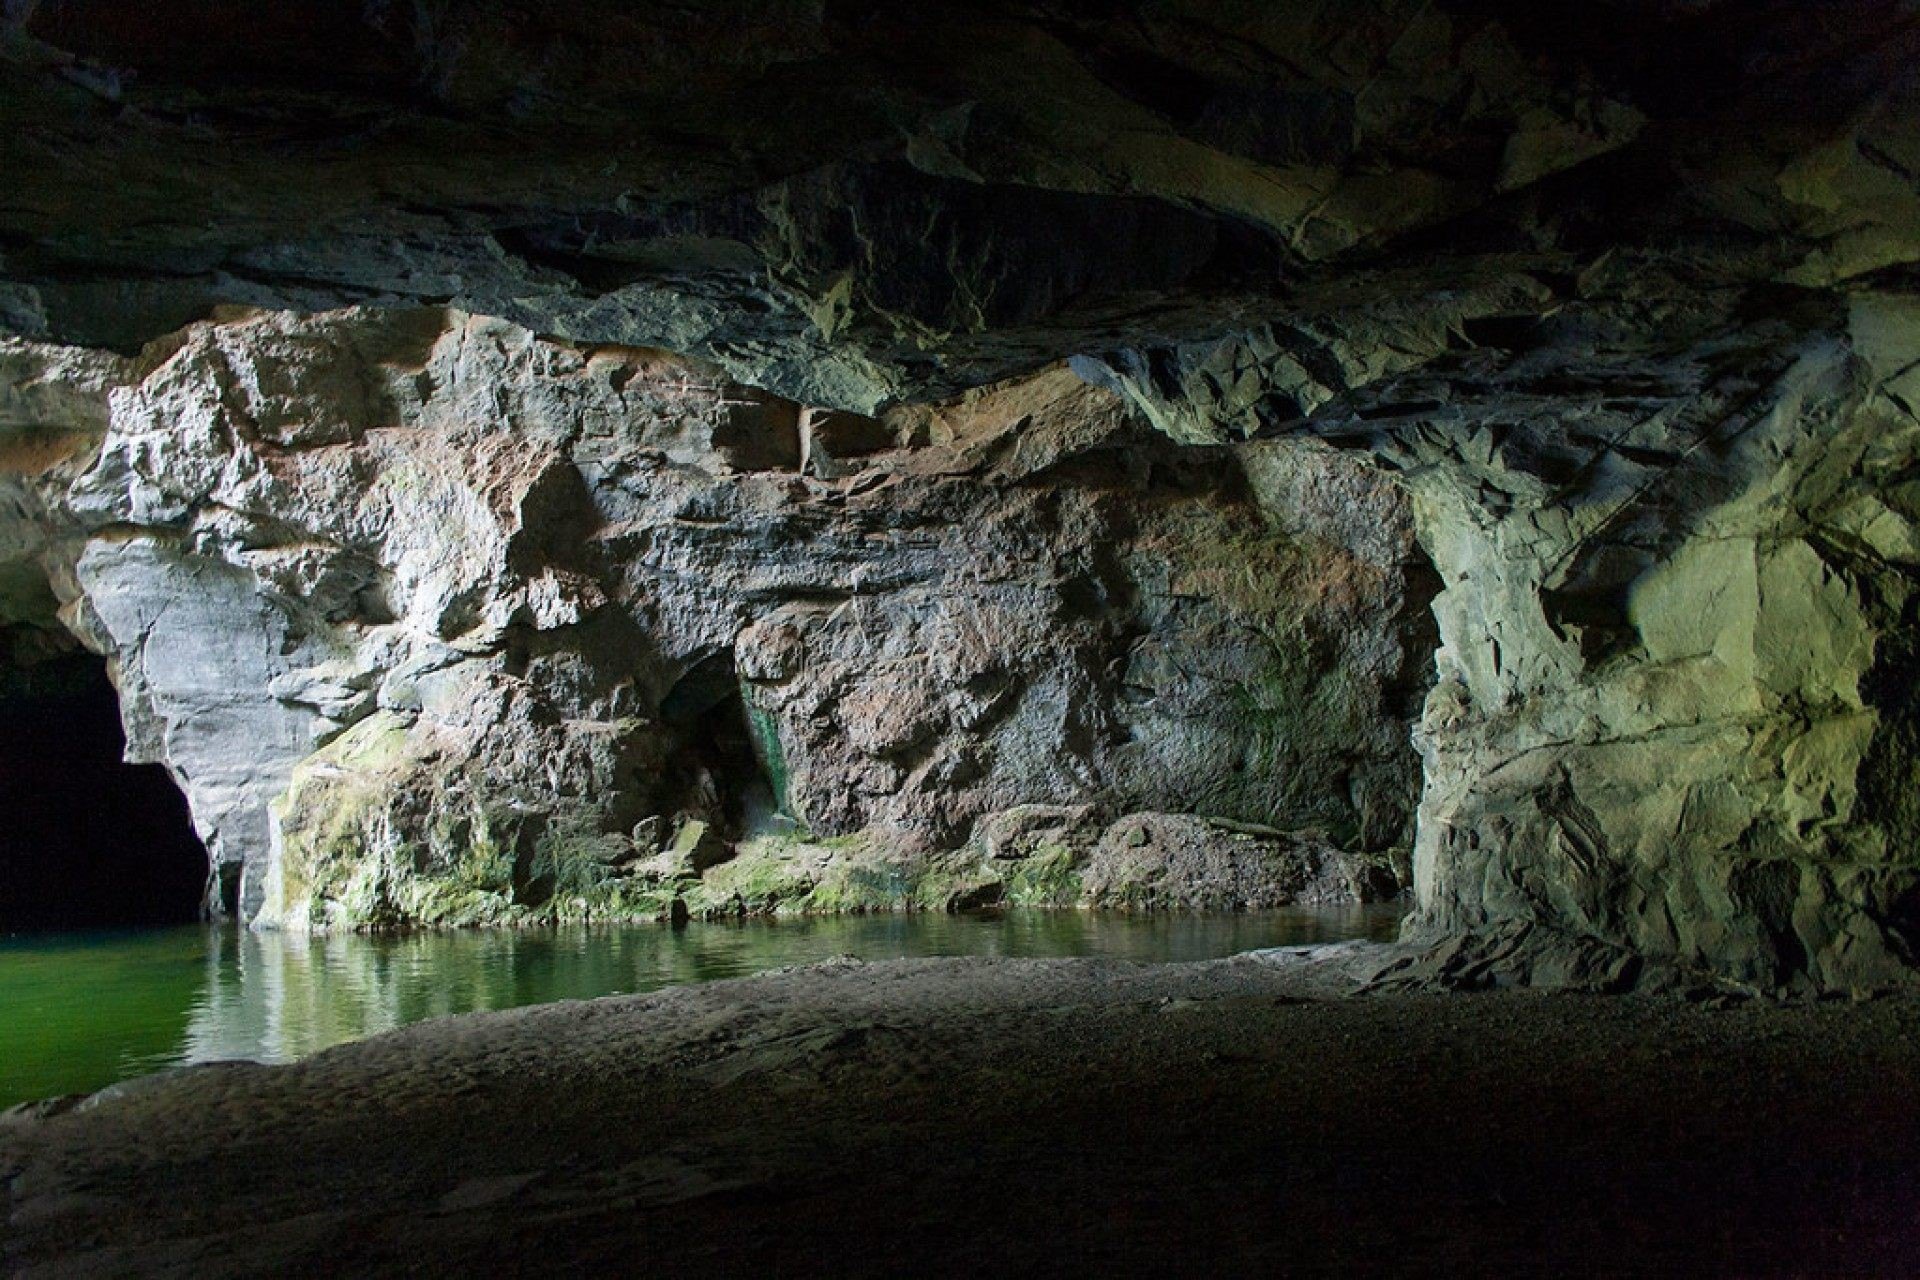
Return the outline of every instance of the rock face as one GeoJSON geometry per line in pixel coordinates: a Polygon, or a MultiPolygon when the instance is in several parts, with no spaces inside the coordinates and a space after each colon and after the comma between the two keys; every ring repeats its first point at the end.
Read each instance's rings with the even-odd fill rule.
{"type": "Polygon", "coordinates": [[[0,161],[17,193],[0,214],[0,324],[0,427],[13,460],[0,497],[0,624],[20,653],[49,642],[53,612],[118,663],[135,750],[175,769],[222,861],[247,863],[248,911],[291,924],[389,921],[993,900],[1246,904],[1372,881],[1364,860],[1412,839],[1418,938],[1453,937],[1465,973],[1629,973],[1640,956],[1702,966],[1755,986],[1843,988],[1905,979],[1920,935],[1914,792],[1915,369],[1920,349],[1920,20],[1909,3],[1816,4],[1144,3],[757,4],[722,20],[692,6],[290,7],[240,33],[232,6],[188,4],[159,32],[113,0],[10,5],[0,40],[0,161]]]}
{"type": "Polygon", "coordinates": [[[108,388],[133,376],[130,363],[106,354],[0,338],[0,660],[10,670],[23,668],[73,647],[72,637],[58,622],[59,601],[49,580],[72,555],[72,541],[79,533],[64,508],[64,493],[75,477],[86,469],[106,429],[108,388]]]}
{"type": "MultiPolygon", "coordinates": [[[[1914,367],[1920,352],[1920,307],[1911,296],[1860,291],[1848,298],[1743,292],[1690,302],[1653,326],[1642,308],[1670,282],[1629,273],[1590,279],[1550,317],[1515,322],[1431,355],[1421,367],[1328,397],[1311,429],[1387,459],[1414,496],[1421,541],[1447,584],[1434,606],[1441,632],[1437,678],[1418,729],[1426,776],[1416,852],[1416,936],[1543,929],[1712,968],[1753,984],[1875,985],[1904,974],[1919,939],[1911,807],[1916,447],[1914,367]]],[[[1275,387],[1255,403],[1278,415],[1293,393],[1275,387]]],[[[1191,397],[1149,406],[1159,416],[1192,406],[1191,397]]]]}
{"type": "Polygon", "coordinates": [[[242,910],[261,924],[332,927],[667,914],[676,898],[695,911],[956,904],[1015,899],[1235,906],[1395,892],[1391,850],[1409,841],[1418,770],[1404,730],[1426,685],[1429,589],[1404,498],[1364,465],[1306,443],[1184,449],[1154,435],[1113,396],[1062,370],[874,420],[803,408],[662,352],[565,346],[462,312],[358,310],[313,317],[254,314],[185,330],[125,370],[95,462],[58,502],[83,531],[57,566],[74,627],[114,663],[135,755],[166,761],[182,781],[217,864],[243,863],[242,910]],[[1092,832],[1025,850],[982,847],[982,822],[1017,807],[1066,803],[1092,832]],[[1142,817],[1154,856],[1117,858],[1094,835],[1122,814],[1190,812],[1254,830],[1142,817]]]}
{"type": "MultiPolygon", "coordinates": [[[[1913,653],[1920,432],[1911,411],[1920,311],[1912,301],[1862,297],[1810,334],[1757,324],[1724,343],[1721,368],[1688,359],[1614,409],[1589,414],[1571,451],[1520,430],[1456,452],[1418,484],[1430,546],[1449,587],[1435,604],[1442,632],[1438,679],[1420,726],[1427,781],[1417,857],[1425,887],[1419,927],[1433,933],[1531,920],[1718,969],[1769,988],[1803,974],[1826,986],[1871,985],[1896,977],[1920,940],[1916,869],[1913,653]]],[[[1649,354],[1624,334],[1557,368],[1614,383],[1649,354]]]]}

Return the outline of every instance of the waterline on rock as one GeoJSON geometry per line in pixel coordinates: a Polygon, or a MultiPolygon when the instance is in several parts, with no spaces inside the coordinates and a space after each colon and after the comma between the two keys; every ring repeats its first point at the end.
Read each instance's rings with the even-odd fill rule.
{"type": "Polygon", "coordinates": [[[148,1072],[232,1058],[281,1063],[424,1019],[467,1012],[650,991],[849,955],[868,960],[933,956],[1055,957],[1093,955],[1140,961],[1193,961],[1268,947],[1395,935],[1402,907],[1387,905],[1209,915],[1015,911],[989,916],[923,914],[702,923],[681,929],[647,925],[308,937],[221,928],[18,936],[0,942],[0,1107],[43,1096],[89,1091],[148,1072]]]}

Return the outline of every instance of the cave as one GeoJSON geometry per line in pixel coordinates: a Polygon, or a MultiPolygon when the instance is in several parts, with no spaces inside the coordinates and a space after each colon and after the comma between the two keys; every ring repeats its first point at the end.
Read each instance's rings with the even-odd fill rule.
{"type": "Polygon", "coordinates": [[[0,683],[0,806],[9,816],[0,841],[0,930],[119,928],[188,923],[201,919],[208,905],[208,856],[191,823],[186,800],[162,765],[125,763],[118,697],[101,658],[74,654],[11,670],[0,683]]]}
{"type": "MultiPolygon", "coordinates": [[[[576,1270],[668,1255],[719,1274],[1465,1272],[1914,1273],[1920,1018],[1920,25],[1913,1],[1011,0],[274,5],[18,0],[0,21],[0,627],[33,626],[59,662],[10,674],[6,922],[69,926],[223,915],[272,997],[228,1000],[238,964],[215,955],[174,1075],[99,1079],[87,1104],[20,1086],[0,1130],[11,1265],[161,1271],[216,1254],[231,1271],[576,1270]],[[353,954],[375,975],[444,962],[436,999],[370,995],[380,1031],[317,1054],[329,998],[289,999],[286,975],[353,954]],[[448,960],[476,937],[522,941],[589,985],[515,981],[510,999],[448,960]],[[1237,941],[1223,954],[1174,954],[1186,928],[1237,941]],[[281,1038],[228,1040],[244,1006],[281,1038]]],[[[0,950],[0,998],[35,956],[0,950]]]]}
{"type": "Polygon", "coordinates": [[[732,652],[723,650],[698,660],[676,680],[659,701],[662,723],[682,734],[673,759],[683,774],[680,810],[712,813],[717,819],[716,834],[737,841],[784,818],[776,791],[767,741],[755,734],[732,652]]]}

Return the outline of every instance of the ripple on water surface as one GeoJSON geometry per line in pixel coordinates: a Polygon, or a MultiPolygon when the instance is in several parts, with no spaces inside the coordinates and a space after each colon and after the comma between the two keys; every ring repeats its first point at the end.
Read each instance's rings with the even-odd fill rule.
{"type": "Polygon", "coordinates": [[[682,930],[650,925],[309,938],[212,927],[133,932],[16,936],[0,939],[0,1108],[30,1098],[93,1090],[131,1076],[190,1063],[237,1058],[279,1063],[425,1018],[716,980],[848,954],[867,959],[946,955],[1036,957],[1096,955],[1152,962],[1209,959],[1263,947],[1394,935],[1401,908],[1391,906],[1202,916],[1027,912],[982,917],[923,914],[695,924],[682,930]]]}

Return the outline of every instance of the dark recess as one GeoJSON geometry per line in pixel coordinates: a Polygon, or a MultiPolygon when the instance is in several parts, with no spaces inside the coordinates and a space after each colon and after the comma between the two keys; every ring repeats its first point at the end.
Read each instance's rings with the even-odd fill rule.
{"type": "Polygon", "coordinates": [[[123,764],[124,741],[116,696],[101,659],[86,655],[59,658],[0,675],[0,891],[0,929],[64,929],[188,923],[200,918],[208,877],[207,853],[192,829],[186,801],[162,766],[123,764]]]}
{"type": "Polygon", "coordinates": [[[698,662],[677,681],[661,701],[660,720],[682,732],[682,748],[678,762],[684,774],[682,803],[686,810],[719,819],[726,838],[740,838],[776,813],[775,793],[754,744],[732,651],[718,652],[698,662]]]}

